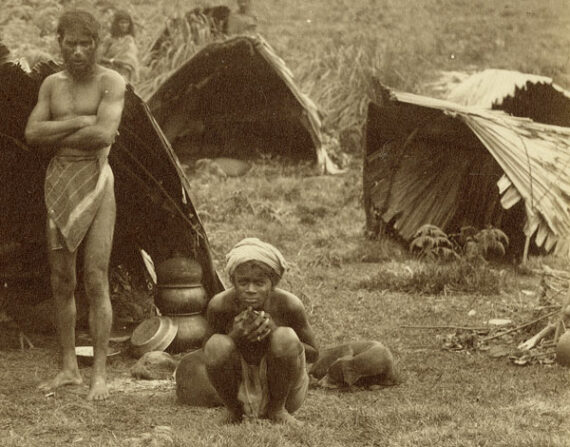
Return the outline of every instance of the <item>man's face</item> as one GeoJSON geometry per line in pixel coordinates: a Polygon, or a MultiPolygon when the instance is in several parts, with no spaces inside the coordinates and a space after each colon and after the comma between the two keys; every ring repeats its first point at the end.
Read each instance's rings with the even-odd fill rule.
{"type": "Polygon", "coordinates": [[[240,11],[244,11],[248,9],[250,5],[250,0],[237,0],[238,7],[240,11]]]}
{"type": "Polygon", "coordinates": [[[97,45],[93,38],[83,31],[79,30],[67,30],[60,44],[62,55],[66,68],[74,79],[83,79],[91,74],[95,65],[97,45]]]}
{"type": "Polygon", "coordinates": [[[236,292],[236,296],[240,309],[243,310],[250,306],[255,310],[262,309],[264,303],[273,289],[273,285],[267,273],[257,266],[248,264],[242,264],[236,268],[233,277],[233,281],[236,292]]]}

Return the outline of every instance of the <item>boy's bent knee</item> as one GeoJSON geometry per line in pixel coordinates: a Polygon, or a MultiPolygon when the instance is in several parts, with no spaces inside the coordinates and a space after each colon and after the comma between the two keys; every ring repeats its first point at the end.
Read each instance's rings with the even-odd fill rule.
{"type": "Polygon", "coordinates": [[[289,327],[279,327],[273,331],[271,335],[270,350],[272,355],[276,357],[280,357],[299,354],[299,353],[302,348],[302,344],[294,330],[289,327]]]}
{"type": "Polygon", "coordinates": [[[204,354],[207,365],[214,365],[223,363],[231,358],[237,351],[235,343],[229,336],[221,334],[213,334],[204,345],[204,354]]]}

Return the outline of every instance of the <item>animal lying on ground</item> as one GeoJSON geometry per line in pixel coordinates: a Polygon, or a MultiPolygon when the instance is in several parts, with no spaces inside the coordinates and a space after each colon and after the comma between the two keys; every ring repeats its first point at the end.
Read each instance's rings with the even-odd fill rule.
{"type": "Polygon", "coordinates": [[[318,361],[313,364],[308,373],[319,380],[319,384],[327,386],[365,386],[378,385],[389,386],[398,384],[400,380],[395,370],[393,356],[389,349],[380,342],[372,340],[359,340],[321,350],[318,361]]]}

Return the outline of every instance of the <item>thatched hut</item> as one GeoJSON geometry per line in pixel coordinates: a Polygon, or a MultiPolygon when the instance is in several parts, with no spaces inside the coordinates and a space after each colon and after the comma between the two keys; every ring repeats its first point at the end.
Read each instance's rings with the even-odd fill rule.
{"type": "Polygon", "coordinates": [[[224,157],[252,159],[264,154],[272,154],[291,159],[313,161],[321,172],[337,172],[338,168],[331,161],[322,142],[320,117],[317,107],[297,86],[290,71],[266,41],[259,36],[241,36],[208,44],[177,69],[155,90],[145,99],[176,153],[182,158],[192,159],[224,157]]]}
{"type": "Polygon", "coordinates": [[[513,253],[522,253],[526,241],[533,240],[534,246],[567,257],[570,253],[570,128],[540,123],[534,120],[480,107],[472,107],[403,92],[392,91],[375,81],[376,93],[369,105],[365,133],[364,196],[368,230],[375,235],[390,232],[409,242],[420,225],[430,223],[438,226],[450,234],[467,225],[482,229],[489,225],[502,229],[510,238],[513,253]]]}

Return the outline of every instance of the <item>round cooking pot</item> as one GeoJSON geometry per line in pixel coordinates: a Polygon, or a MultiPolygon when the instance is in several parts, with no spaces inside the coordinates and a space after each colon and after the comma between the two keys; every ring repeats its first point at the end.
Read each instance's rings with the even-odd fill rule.
{"type": "Polygon", "coordinates": [[[206,334],[208,325],[206,320],[202,314],[179,314],[177,315],[169,315],[169,316],[178,328],[177,334],[168,349],[170,352],[177,353],[189,351],[201,347],[204,337],[206,334]]]}
{"type": "Polygon", "coordinates": [[[190,284],[186,285],[159,285],[157,294],[155,298],[155,304],[163,314],[176,314],[197,313],[202,311],[205,307],[207,303],[207,296],[204,287],[200,284],[190,284]]]}
{"type": "Polygon", "coordinates": [[[202,283],[202,267],[195,259],[187,257],[177,256],[166,260],[157,265],[156,269],[157,281],[158,285],[194,284],[202,283]]]}

